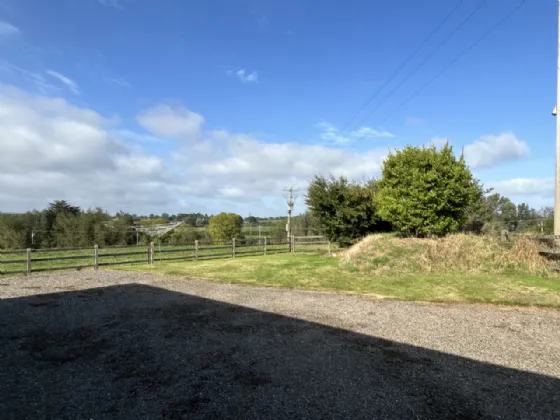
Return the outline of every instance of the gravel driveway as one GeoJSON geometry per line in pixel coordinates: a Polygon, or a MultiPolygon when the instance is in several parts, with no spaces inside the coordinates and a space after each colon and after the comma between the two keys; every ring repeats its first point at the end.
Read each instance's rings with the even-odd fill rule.
{"type": "Polygon", "coordinates": [[[5,419],[336,419],[560,419],[560,311],[469,305],[441,305],[377,300],[359,296],[240,286],[127,272],[85,271],[12,279],[0,279],[0,418],[5,419]]]}

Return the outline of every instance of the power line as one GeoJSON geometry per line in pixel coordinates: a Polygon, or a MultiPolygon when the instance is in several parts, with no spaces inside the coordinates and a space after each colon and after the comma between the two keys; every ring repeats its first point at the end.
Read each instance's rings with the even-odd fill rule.
{"type": "Polygon", "coordinates": [[[418,95],[446,72],[450,68],[482,42],[486,38],[502,25],[505,22],[515,13],[524,6],[527,0],[522,0],[520,4],[513,9],[503,18],[487,31],[446,66],[424,85],[384,117],[379,123],[380,125],[393,115],[418,95]]]}
{"type": "Polygon", "coordinates": [[[366,108],[371,104],[371,103],[377,96],[397,75],[411,60],[415,58],[418,53],[431,39],[447,22],[457,11],[463,4],[464,0],[460,0],[460,3],[453,9],[445,17],[441,22],[424,40],[413,52],[397,69],[374,93],[360,108],[343,128],[341,132],[345,132],[351,126],[354,119],[366,108]]]}
{"type": "Polygon", "coordinates": [[[435,50],[431,53],[410,72],[406,75],[404,79],[379,102],[366,116],[359,120],[358,125],[365,120],[369,118],[390,98],[421,68],[442,48],[476,15],[488,2],[488,0],[484,0],[480,5],[459,24],[452,33],[439,44],[435,50]]]}

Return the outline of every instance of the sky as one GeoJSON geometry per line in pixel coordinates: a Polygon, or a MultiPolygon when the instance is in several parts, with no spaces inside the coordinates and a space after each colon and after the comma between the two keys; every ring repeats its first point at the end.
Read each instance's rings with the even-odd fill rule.
{"type": "Polygon", "coordinates": [[[0,211],[15,212],[45,208],[52,200],[63,199],[84,208],[101,207],[112,212],[152,213],[235,212],[242,215],[273,216],[286,213],[286,186],[296,187],[296,212],[304,211],[306,185],[315,174],[341,176],[359,181],[380,177],[383,161],[390,151],[409,145],[451,144],[458,155],[462,151],[475,176],[488,188],[536,208],[553,205],[555,152],[555,121],[551,114],[555,104],[558,33],[558,2],[554,0],[395,0],[391,1],[335,0],[0,0],[0,211]]]}

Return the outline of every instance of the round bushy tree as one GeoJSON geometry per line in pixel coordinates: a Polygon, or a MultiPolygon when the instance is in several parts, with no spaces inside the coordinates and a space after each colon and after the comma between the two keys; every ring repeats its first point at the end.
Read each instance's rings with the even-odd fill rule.
{"type": "Polygon", "coordinates": [[[233,213],[223,213],[211,217],[208,226],[208,232],[214,241],[223,241],[230,240],[234,238],[239,239],[243,239],[242,231],[243,219],[240,215],[233,213]]]}
{"type": "Polygon", "coordinates": [[[418,236],[434,235],[441,236],[457,230],[465,223],[468,208],[481,197],[483,192],[480,183],[473,176],[463,157],[455,157],[451,146],[447,144],[439,150],[434,146],[413,147],[409,146],[388,156],[383,165],[382,176],[374,200],[379,216],[392,223],[394,230],[404,234],[418,236]]]}

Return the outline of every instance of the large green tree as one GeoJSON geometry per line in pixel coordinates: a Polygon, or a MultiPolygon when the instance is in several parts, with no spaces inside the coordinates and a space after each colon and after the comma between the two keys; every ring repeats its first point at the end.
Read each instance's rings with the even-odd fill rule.
{"type": "Polygon", "coordinates": [[[378,185],[379,189],[373,198],[379,215],[384,219],[392,223],[394,229],[403,234],[418,236],[437,235],[444,235],[457,230],[466,222],[468,209],[479,200],[483,193],[481,185],[474,177],[462,157],[456,158],[450,145],[446,145],[439,150],[434,146],[414,147],[410,146],[390,154],[383,164],[382,177],[378,185]]]}
{"type": "Polygon", "coordinates": [[[242,231],[243,219],[240,215],[233,213],[225,213],[223,212],[210,218],[208,226],[208,231],[211,237],[215,241],[223,241],[230,240],[234,238],[238,239],[242,239],[243,237],[242,231]]]}
{"type": "Polygon", "coordinates": [[[311,182],[307,191],[306,202],[315,223],[319,230],[332,241],[337,242],[343,246],[349,245],[355,240],[370,233],[389,230],[390,226],[378,216],[373,199],[377,189],[377,184],[374,180],[364,184],[349,181],[344,177],[336,178],[332,176],[328,178],[321,176],[316,176],[311,182]]]}

